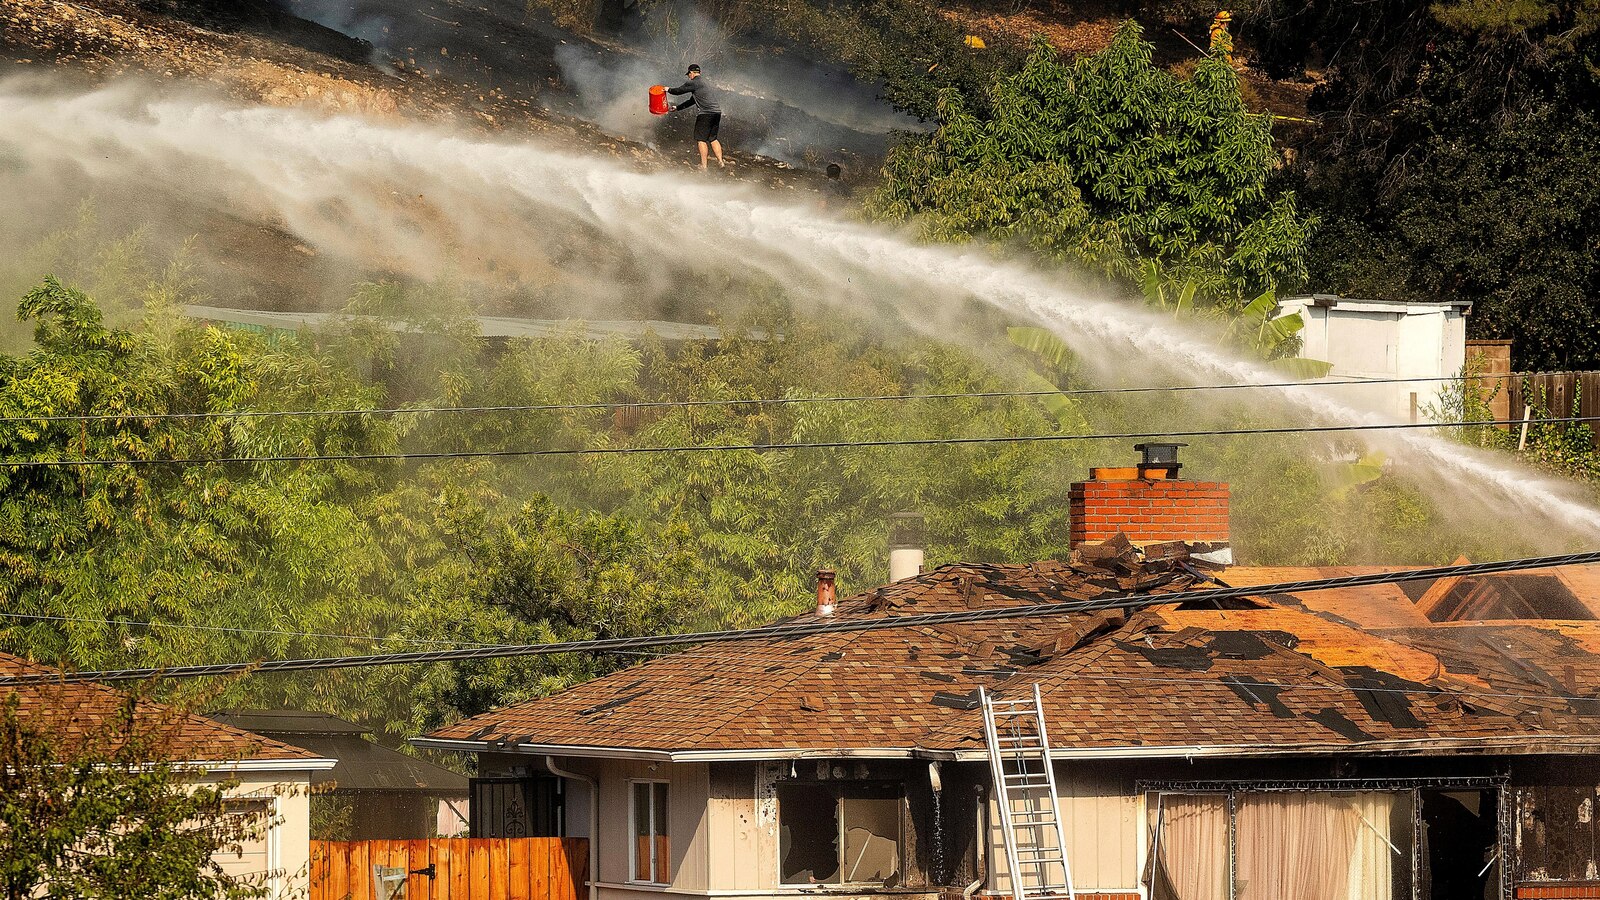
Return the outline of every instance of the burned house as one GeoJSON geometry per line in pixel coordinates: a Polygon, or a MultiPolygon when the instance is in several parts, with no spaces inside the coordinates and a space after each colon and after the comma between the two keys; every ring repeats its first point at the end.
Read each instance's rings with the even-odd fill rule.
{"type": "Polygon", "coordinates": [[[592,896],[614,900],[663,892],[753,897],[1013,894],[979,696],[1022,699],[1037,691],[1048,725],[1063,841],[1077,897],[1279,900],[1591,896],[1600,858],[1594,823],[1600,780],[1600,573],[1580,569],[1200,601],[1185,597],[1214,583],[1267,586],[1356,569],[1261,570],[1227,566],[1226,485],[1178,480],[1176,466],[1100,470],[1074,489],[1072,558],[1024,565],[950,565],[836,602],[825,588],[816,611],[795,622],[884,618],[1150,594],[1137,608],[742,641],[702,647],[644,663],[546,698],[470,718],[417,741],[426,746],[477,753],[482,776],[519,782],[540,801],[550,828],[592,839],[592,896]]]}

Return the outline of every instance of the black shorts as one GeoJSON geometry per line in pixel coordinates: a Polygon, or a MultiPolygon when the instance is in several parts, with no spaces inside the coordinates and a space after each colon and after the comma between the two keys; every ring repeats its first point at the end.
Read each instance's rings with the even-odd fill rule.
{"type": "Polygon", "coordinates": [[[700,114],[696,116],[694,127],[695,141],[706,143],[717,140],[720,129],[721,113],[709,113],[707,114],[700,114]]]}

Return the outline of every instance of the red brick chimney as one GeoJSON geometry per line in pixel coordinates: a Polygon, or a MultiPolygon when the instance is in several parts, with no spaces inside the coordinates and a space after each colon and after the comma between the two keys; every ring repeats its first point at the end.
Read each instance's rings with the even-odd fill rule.
{"type": "Polygon", "coordinates": [[[1122,531],[1136,545],[1173,541],[1226,544],[1229,540],[1229,487],[1226,483],[1181,481],[1176,449],[1184,444],[1139,444],[1144,460],[1134,467],[1093,467],[1089,480],[1072,484],[1069,495],[1070,547],[1103,541],[1122,531]]]}

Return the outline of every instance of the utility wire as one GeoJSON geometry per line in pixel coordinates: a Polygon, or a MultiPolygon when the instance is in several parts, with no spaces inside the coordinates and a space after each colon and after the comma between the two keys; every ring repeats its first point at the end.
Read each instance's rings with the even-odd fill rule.
{"type": "Polygon", "coordinates": [[[1522,372],[1499,375],[1461,375],[1430,377],[1382,378],[1343,377],[1344,381],[1293,381],[1137,387],[906,394],[653,401],[626,401],[517,405],[356,408],[321,410],[247,410],[180,413],[135,413],[24,416],[16,415],[0,417],[0,424],[38,424],[56,422],[137,421],[141,422],[257,418],[378,416],[382,415],[526,412],[716,407],[754,405],[785,405],[860,402],[888,402],[1054,396],[1083,396],[1129,394],[1198,392],[1299,387],[1321,387],[1467,381],[1477,379],[1572,375],[1584,373],[1574,372],[1522,372]]]}
{"type": "Polygon", "coordinates": [[[256,635],[340,639],[378,644],[394,642],[452,647],[475,647],[490,646],[482,643],[448,641],[398,636],[382,636],[236,627],[141,621],[9,612],[0,612],[0,618],[4,618],[43,622],[96,624],[155,629],[183,630],[256,635]]]}
{"type": "Polygon", "coordinates": [[[779,640],[818,635],[1043,617],[1116,609],[1128,610],[1169,603],[1202,603],[1243,597],[1306,592],[1490,574],[1600,562],[1600,550],[1579,553],[1434,567],[1398,572],[1372,573],[1262,585],[1137,594],[1088,600],[837,621],[795,620],[758,628],[533,644],[497,645],[483,647],[336,657],[294,659],[62,673],[35,673],[0,677],[0,685],[197,677],[303,671],[615,651],[759,640],[779,640]]]}
{"type": "Polygon", "coordinates": [[[1335,433],[1353,433],[1397,430],[1586,423],[1600,421],[1600,416],[1575,416],[1437,423],[1427,422],[1332,425],[1178,431],[1030,435],[802,442],[795,443],[695,445],[413,452],[400,451],[360,453],[216,457],[134,458],[87,458],[56,460],[0,460],[0,469],[50,468],[127,465],[196,465],[214,463],[284,463],[350,461],[383,461],[602,455],[639,455],[669,453],[760,452],[800,450],[1066,442],[1335,433]]]}

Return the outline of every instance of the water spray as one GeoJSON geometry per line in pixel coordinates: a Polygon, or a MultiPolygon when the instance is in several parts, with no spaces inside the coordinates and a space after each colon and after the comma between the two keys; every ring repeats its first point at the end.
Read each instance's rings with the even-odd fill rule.
{"type": "MultiPolygon", "coordinates": [[[[1107,370],[1171,364],[1193,378],[1264,384],[1282,379],[1265,365],[1233,357],[1206,332],[1068,285],[1061,274],[995,258],[988,250],[920,245],[895,232],[849,221],[745,187],[625,168],[618,163],[553,151],[538,145],[445,130],[165,94],[131,83],[79,94],[12,80],[0,84],[0,153],[24,188],[68,175],[93,183],[137,184],[145,192],[277,222],[312,246],[377,268],[392,266],[424,277],[445,270],[463,250],[551,266],[539,253],[551,239],[568,239],[586,254],[583,265],[563,268],[594,288],[637,294],[654,278],[662,291],[672,284],[656,253],[666,233],[688,257],[756,273],[844,310],[891,306],[905,325],[944,339],[946,319],[940,314],[977,298],[1013,318],[1041,322],[1107,370]]],[[[1475,503],[1487,522],[1522,523],[1543,538],[1587,539],[1600,529],[1600,512],[1582,500],[1571,484],[1532,472],[1499,456],[1427,435],[1400,432],[1369,435],[1370,444],[1409,465],[1423,489],[1448,508],[1475,503]]],[[[1283,407],[1321,425],[1392,424],[1392,417],[1342,403],[1309,387],[1271,387],[1283,407]]]]}

